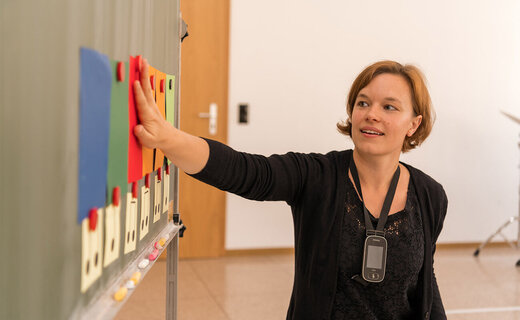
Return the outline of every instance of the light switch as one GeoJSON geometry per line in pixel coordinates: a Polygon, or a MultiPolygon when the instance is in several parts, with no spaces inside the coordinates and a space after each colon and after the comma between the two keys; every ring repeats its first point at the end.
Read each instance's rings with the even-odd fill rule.
{"type": "Polygon", "coordinates": [[[162,187],[161,180],[159,180],[159,174],[158,174],[154,176],[154,192],[155,190],[154,197],[154,208],[153,206],[154,213],[154,217],[153,221],[154,223],[160,220],[161,216],[161,204],[163,199],[162,198],[162,187]]]}
{"type": "Polygon", "coordinates": [[[99,278],[102,273],[102,261],[103,245],[102,247],[103,239],[102,237],[103,233],[103,209],[98,209],[98,215],[97,227],[91,231],[89,217],[82,220],[82,253],[81,276],[81,291],[82,293],[86,292],[91,285],[99,278]]]}
{"type": "Polygon", "coordinates": [[[138,209],[137,204],[137,198],[133,197],[131,193],[127,193],[127,198],[125,230],[124,243],[125,241],[124,254],[134,251],[136,247],[136,234],[137,212],[138,209]]]}
{"type": "Polygon", "coordinates": [[[147,234],[149,229],[150,203],[150,188],[146,187],[147,186],[142,186],[141,189],[141,217],[139,226],[140,230],[140,235],[139,240],[143,239],[146,235],[147,234]]]}
{"type": "Polygon", "coordinates": [[[239,104],[239,123],[243,123],[247,124],[248,122],[248,104],[239,104]]]}

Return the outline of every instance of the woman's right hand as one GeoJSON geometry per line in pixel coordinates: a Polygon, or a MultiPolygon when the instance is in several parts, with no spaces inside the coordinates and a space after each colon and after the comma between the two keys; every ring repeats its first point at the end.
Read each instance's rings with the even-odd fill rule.
{"type": "Polygon", "coordinates": [[[134,127],[134,134],[138,139],[142,146],[152,149],[156,148],[161,150],[166,156],[170,160],[180,169],[189,174],[194,174],[200,172],[205,166],[209,157],[209,147],[206,141],[202,139],[179,130],[164,119],[156,104],[153,94],[149,79],[148,71],[149,67],[147,60],[143,59],[143,61],[140,72],[140,80],[133,83],[138,116],[140,123],[134,127]]]}
{"type": "Polygon", "coordinates": [[[149,66],[147,60],[143,58],[143,61],[140,72],[140,81],[136,80],[133,84],[138,116],[141,123],[134,127],[134,134],[143,146],[152,149],[156,148],[163,149],[168,138],[169,132],[173,127],[169,122],[164,119],[157,106],[154,98],[148,74],[149,66]]]}

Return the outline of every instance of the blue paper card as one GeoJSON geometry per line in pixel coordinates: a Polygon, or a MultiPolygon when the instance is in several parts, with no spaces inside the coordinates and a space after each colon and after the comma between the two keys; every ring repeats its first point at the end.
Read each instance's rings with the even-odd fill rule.
{"type": "Polygon", "coordinates": [[[90,209],[95,207],[100,208],[105,207],[105,202],[107,183],[108,150],[110,118],[111,86],[112,78],[109,57],[90,49],[80,48],[80,101],[79,124],[79,175],[78,198],[78,223],[88,216],[90,209]]]}

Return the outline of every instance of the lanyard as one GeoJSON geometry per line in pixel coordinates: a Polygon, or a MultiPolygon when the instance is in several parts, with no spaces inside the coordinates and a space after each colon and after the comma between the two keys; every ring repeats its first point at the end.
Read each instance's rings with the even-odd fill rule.
{"type": "Polygon", "coordinates": [[[365,220],[366,230],[367,236],[370,234],[380,235],[384,236],[384,227],[386,223],[388,215],[395,193],[400,174],[400,170],[399,165],[394,174],[387,192],[380,215],[376,230],[375,231],[369,216],[368,210],[364,204],[359,177],[356,166],[354,162],[354,157],[352,156],[349,167],[353,178],[362,201],[365,220]]]}

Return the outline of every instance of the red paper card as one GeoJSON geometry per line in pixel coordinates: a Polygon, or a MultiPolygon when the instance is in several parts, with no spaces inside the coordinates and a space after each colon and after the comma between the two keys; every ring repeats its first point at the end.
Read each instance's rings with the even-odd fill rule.
{"type": "Polygon", "coordinates": [[[142,152],[140,144],[133,132],[134,128],[138,123],[138,118],[135,99],[134,95],[133,84],[135,81],[140,79],[140,74],[139,70],[141,58],[140,56],[134,57],[136,58],[130,56],[129,67],[129,100],[128,106],[129,110],[128,117],[129,121],[128,164],[128,184],[139,180],[143,177],[142,170],[142,152]]]}

